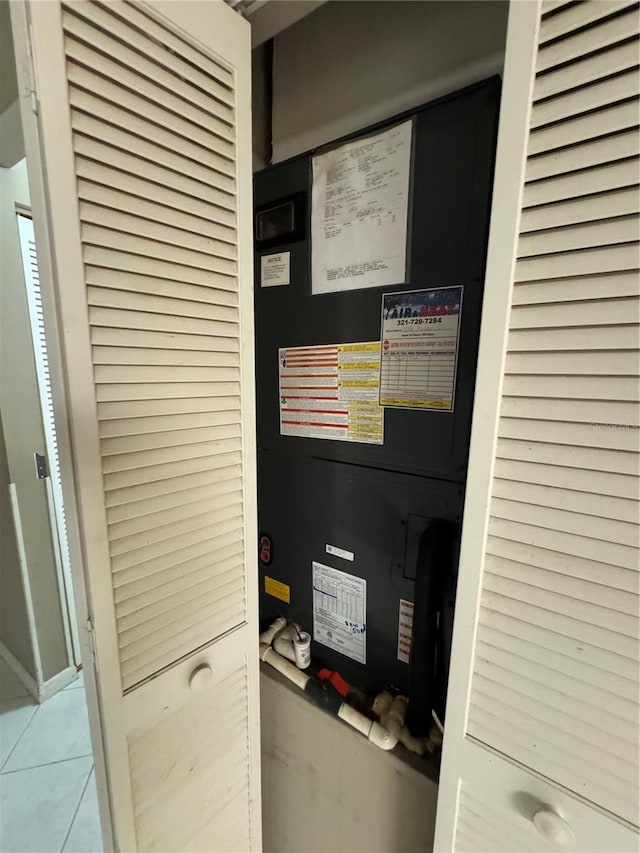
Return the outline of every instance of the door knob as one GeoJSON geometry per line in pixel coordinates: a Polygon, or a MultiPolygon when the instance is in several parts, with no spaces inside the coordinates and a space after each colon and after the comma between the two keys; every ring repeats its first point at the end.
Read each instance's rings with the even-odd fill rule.
{"type": "Polygon", "coordinates": [[[198,690],[203,688],[211,681],[213,674],[211,667],[207,663],[197,666],[191,673],[189,679],[189,685],[192,690],[198,690]]]}
{"type": "Polygon", "coordinates": [[[533,821],[538,831],[546,840],[559,847],[571,847],[575,842],[575,835],[571,827],[568,823],[549,807],[545,807],[536,812],[533,816],[533,821]]]}

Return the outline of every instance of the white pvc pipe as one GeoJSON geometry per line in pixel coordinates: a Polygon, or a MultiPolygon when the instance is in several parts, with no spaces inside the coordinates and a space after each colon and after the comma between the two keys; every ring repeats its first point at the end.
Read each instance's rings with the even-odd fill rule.
{"type": "Polygon", "coordinates": [[[286,626],[287,622],[284,617],[281,616],[276,619],[266,631],[259,635],[259,643],[270,646],[276,634],[286,626]]]}
{"type": "Polygon", "coordinates": [[[296,667],[296,665],[279,655],[272,647],[260,644],[260,656],[262,660],[269,664],[304,691],[309,680],[309,676],[304,672],[296,667]]]}
{"type": "Polygon", "coordinates": [[[374,722],[346,703],[343,703],[338,710],[338,715],[342,720],[368,738],[370,734],[373,723],[374,722]]]}
{"type": "MultiPolygon", "coordinates": [[[[386,750],[392,750],[398,742],[397,734],[393,733],[377,722],[372,721],[347,703],[342,703],[338,711],[338,717],[365,736],[371,742],[380,748],[386,750]]],[[[259,655],[261,660],[269,664],[304,691],[310,678],[305,672],[297,668],[293,663],[282,656],[263,640],[269,636],[274,637],[282,627],[280,616],[267,631],[260,635],[259,655]]],[[[393,714],[394,730],[397,725],[396,720],[399,720],[399,729],[403,726],[404,715],[400,716],[400,706],[394,711],[394,705],[389,713],[393,714]]]]}

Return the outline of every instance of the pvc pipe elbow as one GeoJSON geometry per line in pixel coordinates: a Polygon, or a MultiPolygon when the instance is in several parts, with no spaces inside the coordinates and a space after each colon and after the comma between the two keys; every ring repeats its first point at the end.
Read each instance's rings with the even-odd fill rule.
{"type": "Polygon", "coordinates": [[[394,700],[390,709],[383,719],[385,728],[399,741],[401,732],[403,728],[408,704],[406,698],[398,695],[394,700]]]}
{"type": "Polygon", "coordinates": [[[399,739],[378,722],[374,722],[371,727],[368,737],[368,740],[380,748],[387,751],[393,749],[396,745],[399,739]]]}
{"type": "Polygon", "coordinates": [[[286,631],[283,631],[274,638],[272,646],[276,652],[290,661],[295,662],[295,653],[293,645],[293,640],[288,636],[286,631]]]}
{"type": "Polygon", "coordinates": [[[280,655],[270,646],[268,646],[262,657],[263,661],[269,664],[301,689],[304,690],[310,677],[292,663],[280,655]]]}
{"type": "Polygon", "coordinates": [[[277,633],[285,627],[287,623],[286,619],[281,616],[274,621],[268,629],[259,636],[259,642],[271,645],[272,642],[277,633]]]}
{"type": "Polygon", "coordinates": [[[267,643],[261,641],[259,645],[259,658],[261,661],[265,661],[267,652],[271,649],[271,646],[267,643]]]}

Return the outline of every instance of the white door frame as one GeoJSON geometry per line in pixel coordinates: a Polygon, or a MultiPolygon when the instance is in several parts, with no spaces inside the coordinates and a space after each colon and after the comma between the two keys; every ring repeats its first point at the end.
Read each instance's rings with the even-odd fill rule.
{"type": "Polygon", "coordinates": [[[27,299],[42,420],[47,456],[47,475],[43,481],[45,485],[60,597],[61,612],[64,625],[69,662],[78,667],[81,662],[77,614],[73,594],[73,585],[67,539],[63,497],[60,485],[60,474],[56,448],[57,442],[57,431],[55,421],[50,415],[47,397],[47,386],[45,357],[49,348],[46,338],[50,327],[47,323],[43,341],[38,341],[38,315],[27,250],[23,237],[24,221],[33,221],[31,209],[16,204],[16,213],[20,238],[20,248],[27,299]]]}

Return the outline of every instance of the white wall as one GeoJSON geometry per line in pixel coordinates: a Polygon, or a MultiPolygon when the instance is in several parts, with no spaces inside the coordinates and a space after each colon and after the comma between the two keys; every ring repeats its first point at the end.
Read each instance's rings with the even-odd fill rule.
{"type": "Polygon", "coordinates": [[[273,92],[273,162],[278,162],[405,110],[502,71],[508,4],[502,0],[423,0],[417,3],[400,0],[363,0],[359,2],[333,0],[275,37],[274,49],[273,92]]]}
{"type": "Polygon", "coordinates": [[[22,127],[20,119],[20,101],[16,100],[0,114],[0,167],[10,168],[16,164],[25,157],[24,143],[22,133],[22,127]]]}
{"type": "Polygon", "coordinates": [[[0,411],[0,641],[34,680],[36,671],[34,653],[31,637],[17,542],[12,514],[10,510],[11,502],[9,487],[11,481],[6,451],[2,421],[0,411]]]}
{"type": "MultiPolygon", "coordinates": [[[[15,484],[21,518],[29,584],[36,625],[42,681],[47,681],[68,667],[68,660],[47,501],[44,481],[37,479],[33,453],[46,454],[28,312],[26,292],[23,275],[15,207],[16,203],[28,206],[30,201],[26,162],[24,160],[10,169],[0,169],[0,405],[10,481],[15,484]]],[[[0,626],[0,639],[5,639],[0,626]]],[[[8,511],[3,502],[2,512],[8,511]]],[[[33,657],[38,665],[37,652],[33,657]]]]}
{"type": "Polygon", "coordinates": [[[396,754],[382,751],[345,724],[316,707],[301,693],[267,670],[261,676],[261,715],[262,729],[263,837],[264,853],[426,853],[432,849],[437,793],[437,785],[425,775],[402,761],[396,754]]]}

